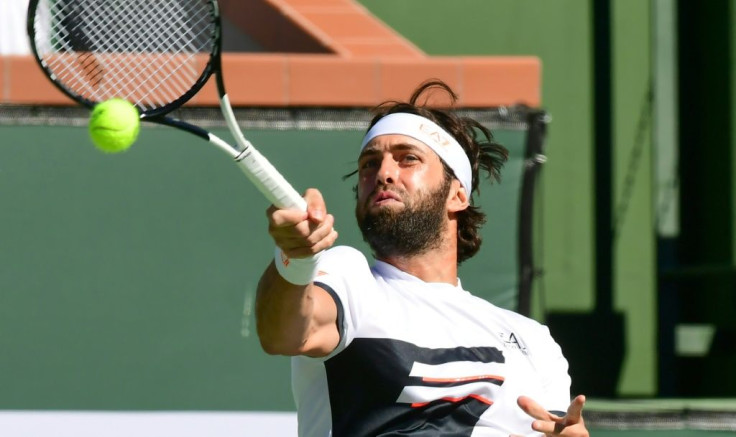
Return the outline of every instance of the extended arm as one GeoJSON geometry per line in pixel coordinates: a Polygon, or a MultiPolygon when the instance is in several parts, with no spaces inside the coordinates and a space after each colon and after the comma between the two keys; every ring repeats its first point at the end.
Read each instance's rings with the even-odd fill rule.
{"type": "MultiPolygon", "coordinates": [[[[304,285],[294,284],[281,277],[273,262],[267,268],[259,281],[256,300],[256,323],[258,335],[264,351],[271,354],[322,356],[329,354],[339,343],[339,335],[336,324],[337,310],[335,302],[325,290],[310,283],[304,285]]],[[[337,238],[337,233],[333,228],[334,218],[326,212],[325,204],[320,193],[315,190],[308,190],[305,197],[308,207],[306,212],[295,210],[286,210],[270,207],[267,212],[269,220],[269,233],[279,247],[288,258],[299,259],[311,256],[331,246],[337,238]]]]}

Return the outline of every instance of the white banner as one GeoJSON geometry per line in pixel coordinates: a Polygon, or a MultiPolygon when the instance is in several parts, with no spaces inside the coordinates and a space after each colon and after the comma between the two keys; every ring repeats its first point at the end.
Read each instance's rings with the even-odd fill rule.
{"type": "Polygon", "coordinates": [[[21,55],[30,53],[30,48],[26,34],[26,16],[28,5],[28,0],[0,0],[0,55],[21,55]]]}
{"type": "Polygon", "coordinates": [[[297,427],[296,414],[287,412],[212,412],[184,411],[162,412],[102,412],[80,411],[0,411],[0,436],[7,437],[182,437],[292,437],[297,435],[297,427]]]}

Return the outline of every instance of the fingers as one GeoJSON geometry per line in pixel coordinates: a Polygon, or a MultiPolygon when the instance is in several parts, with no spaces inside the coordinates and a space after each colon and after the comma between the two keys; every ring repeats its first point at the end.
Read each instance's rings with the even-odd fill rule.
{"type": "Polygon", "coordinates": [[[280,210],[274,212],[272,216],[273,220],[269,228],[269,233],[277,244],[289,258],[300,258],[315,254],[331,246],[337,238],[337,233],[334,229],[334,218],[331,214],[327,214],[321,223],[316,224],[307,219],[306,214],[302,215],[280,210]]]}
{"type": "Polygon", "coordinates": [[[532,430],[542,433],[546,435],[560,435],[564,431],[566,427],[563,423],[547,420],[537,420],[532,423],[532,430]]]}
{"type": "Polygon", "coordinates": [[[333,227],[334,221],[334,217],[328,214],[324,222],[317,226],[309,224],[305,226],[305,222],[301,223],[294,228],[295,231],[299,232],[299,236],[285,239],[280,247],[285,254],[291,258],[300,258],[313,255],[332,246],[336,240],[338,235],[333,227]],[[302,232],[303,228],[308,230],[302,232]]]}
{"type": "Polygon", "coordinates": [[[586,399],[584,395],[577,395],[573,400],[568,408],[566,418],[567,423],[578,423],[582,421],[582,412],[586,399]]]}
{"type": "Polygon", "coordinates": [[[534,400],[526,396],[521,396],[517,399],[517,403],[522,410],[526,412],[530,416],[536,419],[544,420],[548,420],[551,418],[557,418],[559,417],[549,412],[534,400]]]}
{"type": "Polygon", "coordinates": [[[272,205],[267,209],[266,213],[269,220],[269,228],[277,228],[293,226],[308,219],[308,213],[304,211],[289,209],[280,209],[272,205]]]}
{"type": "Polygon", "coordinates": [[[269,224],[269,233],[276,243],[289,258],[301,258],[315,254],[332,246],[337,238],[337,233],[334,229],[334,217],[326,212],[326,206],[321,194],[318,190],[311,189],[306,191],[305,198],[307,205],[307,211],[303,211],[288,209],[279,209],[273,206],[268,208],[267,213],[269,224]]]}
{"type": "Polygon", "coordinates": [[[589,431],[586,428],[583,423],[574,424],[568,425],[561,423],[545,421],[534,421],[532,424],[532,430],[542,433],[546,436],[578,437],[590,437],[589,431]]]}
{"type": "Polygon", "coordinates": [[[517,403],[521,409],[536,420],[532,424],[532,429],[548,436],[554,436],[558,435],[574,437],[585,437],[589,436],[582,417],[582,412],[585,402],[585,396],[579,394],[570,404],[565,417],[560,417],[546,410],[539,404],[529,397],[523,396],[518,398],[517,403]]]}

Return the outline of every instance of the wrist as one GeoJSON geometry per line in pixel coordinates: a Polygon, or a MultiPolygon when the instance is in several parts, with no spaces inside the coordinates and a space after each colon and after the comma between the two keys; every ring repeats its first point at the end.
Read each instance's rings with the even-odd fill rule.
{"type": "Polygon", "coordinates": [[[310,283],[316,275],[318,255],[314,255],[304,258],[288,258],[279,247],[275,248],[274,263],[279,274],[287,281],[296,285],[306,285],[310,283]]]}

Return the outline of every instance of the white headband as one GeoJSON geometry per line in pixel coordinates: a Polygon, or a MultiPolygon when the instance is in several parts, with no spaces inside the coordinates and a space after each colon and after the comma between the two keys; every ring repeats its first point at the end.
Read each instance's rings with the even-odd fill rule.
{"type": "Polygon", "coordinates": [[[392,134],[406,135],[422,142],[432,149],[453,171],[456,177],[461,183],[470,197],[472,186],[472,174],[470,162],[464,150],[456,140],[440,126],[425,117],[408,113],[392,113],[380,119],[366,134],[361,145],[361,152],[373,138],[381,135],[392,134]]]}

